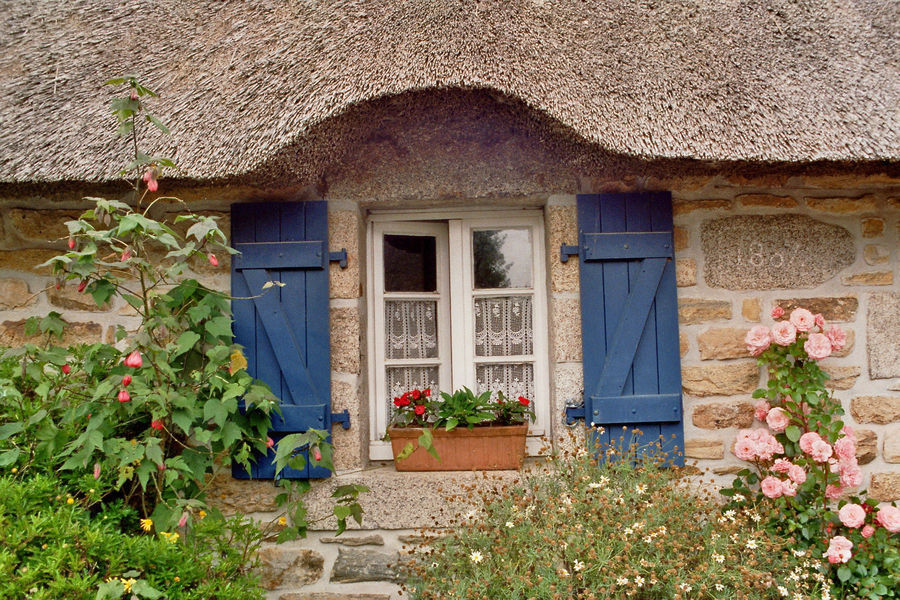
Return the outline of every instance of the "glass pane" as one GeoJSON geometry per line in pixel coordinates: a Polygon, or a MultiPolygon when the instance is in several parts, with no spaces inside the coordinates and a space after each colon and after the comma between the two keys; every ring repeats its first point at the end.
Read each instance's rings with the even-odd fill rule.
{"type": "Polygon", "coordinates": [[[436,238],[431,236],[397,235],[384,235],[384,279],[386,292],[436,292],[436,238]]]}
{"type": "Polygon", "coordinates": [[[508,297],[481,297],[474,300],[475,349],[477,356],[504,356],[533,354],[533,346],[532,298],[528,296],[512,296],[508,297]]]}
{"type": "Polygon", "coordinates": [[[492,399],[496,399],[496,391],[502,391],[509,398],[516,398],[522,396],[534,401],[534,380],[533,365],[529,363],[525,364],[500,364],[477,365],[476,369],[477,389],[479,394],[489,389],[492,393],[492,399]]]}
{"type": "Polygon", "coordinates": [[[387,423],[391,420],[395,407],[393,403],[393,398],[401,395],[405,392],[417,388],[421,390],[425,388],[431,388],[433,398],[439,395],[439,368],[435,366],[412,366],[408,367],[386,367],[387,398],[387,423]]]}
{"type": "Polygon", "coordinates": [[[438,357],[437,334],[437,302],[428,300],[385,300],[385,355],[388,359],[433,358],[438,357]]]}
{"type": "Polygon", "coordinates": [[[528,288],[532,286],[532,246],[530,229],[493,229],[473,231],[474,288],[479,289],[516,288],[528,288]]]}

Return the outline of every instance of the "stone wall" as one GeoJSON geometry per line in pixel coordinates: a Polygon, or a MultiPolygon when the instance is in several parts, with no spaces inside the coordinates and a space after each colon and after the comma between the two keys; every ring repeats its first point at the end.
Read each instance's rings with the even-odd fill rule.
{"type": "MultiPolygon", "coordinates": [[[[498,205],[543,207],[545,221],[553,434],[559,446],[569,444],[562,418],[565,401],[579,398],[582,386],[578,263],[559,261],[559,246],[577,243],[575,188],[585,192],[667,189],[673,192],[687,458],[724,481],[740,464],[730,452],[738,428],[753,426],[751,391],[762,383],[761,375],[742,344],[744,333],[756,323],[771,324],[770,311],[776,304],[788,310],[801,304],[844,326],[850,336],[846,350],[822,362],[860,440],[859,457],[872,495],[881,500],[900,499],[900,335],[900,285],[896,282],[900,231],[900,181],[879,177],[778,177],[752,179],[711,177],[664,180],[637,177],[611,180],[584,178],[570,188],[481,198],[390,192],[385,203],[362,192],[352,178],[334,181],[329,194],[330,248],[348,250],[348,268],[331,265],[332,394],[334,410],[349,409],[352,427],[333,431],[340,477],[314,485],[309,501],[312,517],[328,517],[330,490],[338,483],[362,482],[374,490],[364,500],[367,532],[352,532],[342,546],[318,531],[307,542],[265,549],[266,575],[273,599],[352,597],[356,594],[397,595],[395,566],[414,528],[449,525],[458,507],[446,497],[461,485],[484,486],[516,480],[513,472],[485,480],[472,474],[397,474],[390,464],[370,464],[366,358],[365,233],[367,211],[377,208],[413,208],[442,205],[470,208],[498,205]]],[[[112,339],[113,324],[136,325],[134,316],[121,303],[99,308],[71,286],[56,290],[49,276],[33,267],[64,248],[65,231],[60,224],[86,206],[79,198],[91,190],[65,194],[0,197],[0,345],[24,342],[24,319],[56,309],[69,323],[67,341],[112,339]]],[[[316,190],[267,190],[245,187],[197,187],[166,191],[188,200],[190,208],[219,216],[224,230],[229,228],[227,207],[231,202],[257,200],[285,201],[318,198],[316,190]]],[[[222,474],[212,488],[212,499],[224,509],[250,512],[266,522],[276,518],[273,487],[267,482],[237,482],[222,474]]],[[[198,263],[195,275],[221,290],[229,287],[228,261],[216,269],[198,263]]],[[[157,206],[157,218],[179,208],[173,203],[157,206]]],[[[318,527],[332,527],[326,518],[318,527]]]]}

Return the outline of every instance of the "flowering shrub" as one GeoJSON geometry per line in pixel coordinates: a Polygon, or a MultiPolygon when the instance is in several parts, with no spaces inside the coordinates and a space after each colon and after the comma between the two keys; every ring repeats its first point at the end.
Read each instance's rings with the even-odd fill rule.
{"type": "MultiPolygon", "coordinates": [[[[865,491],[850,495],[863,482],[856,456],[856,440],[853,430],[840,420],[843,410],[839,402],[829,395],[824,385],[827,376],[816,362],[843,348],[847,338],[841,327],[827,324],[822,316],[798,307],[787,318],[776,322],[773,327],[755,326],[746,335],[747,350],[768,370],[768,387],[756,390],[755,417],[767,427],[739,431],[733,451],[738,458],[750,462],[753,468],[740,470],[732,486],[721,491],[732,500],[728,509],[752,506],[763,513],[768,531],[794,536],[801,547],[812,552],[814,556],[825,558],[831,585],[823,594],[844,598],[900,598],[900,509],[892,505],[879,508],[875,500],[864,500],[865,491]]],[[[782,319],[784,311],[777,306],[771,316],[782,319]]]]}
{"type": "Polygon", "coordinates": [[[621,439],[617,446],[600,450],[613,460],[597,461],[594,452],[583,450],[574,456],[558,457],[549,469],[531,475],[521,484],[497,493],[494,488],[461,492],[481,500],[448,536],[431,541],[431,547],[415,554],[409,584],[411,597],[417,600],[446,599],[592,599],[625,598],[656,599],[723,598],[818,598],[817,563],[807,552],[787,550],[791,541],[763,530],[760,515],[750,508],[719,513],[715,501],[691,490],[678,468],[665,468],[657,445],[655,458],[634,445],[628,447],[621,439]]]}
{"type": "MultiPolygon", "coordinates": [[[[525,423],[529,420],[534,421],[535,415],[529,399],[521,395],[515,400],[508,399],[501,391],[496,392],[496,400],[491,400],[494,393],[488,390],[477,395],[465,387],[450,394],[442,391],[439,399],[433,399],[430,388],[422,390],[414,389],[394,398],[395,411],[389,426],[396,427],[419,427],[425,428],[417,443],[438,460],[438,454],[433,445],[432,429],[442,428],[450,432],[461,424],[471,429],[477,426],[503,426],[525,423]]],[[[408,442],[404,449],[394,458],[401,460],[411,455],[417,449],[412,442],[408,442]]]]}

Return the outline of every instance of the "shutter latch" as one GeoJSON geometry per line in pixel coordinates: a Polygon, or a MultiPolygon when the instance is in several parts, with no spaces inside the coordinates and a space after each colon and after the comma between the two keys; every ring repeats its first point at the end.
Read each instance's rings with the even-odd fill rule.
{"type": "Polygon", "coordinates": [[[585,420],[585,403],[583,399],[578,400],[571,398],[566,403],[565,411],[566,425],[572,428],[578,419],[585,420]]]}
{"type": "Polygon", "coordinates": [[[345,430],[350,429],[350,419],[349,412],[346,408],[343,412],[337,413],[332,413],[331,416],[332,426],[336,423],[340,423],[345,430]]]}
{"type": "MultiPolygon", "coordinates": [[[[343,269],[347,267],[348,262],[347,252],[345,248],[343,248],[339,251],[329,252],[329,262],[339,262],[339,266],[343,269]]],[[[350,425],[347,425],[346,429],[350,425]]]]}
{"type": "Polygon", "coordinates": [[[562,245],[560,250],[561,254],[560,259],[562,263],[568,262],[570,256],[579,256],[580,246],[562,245]]]}

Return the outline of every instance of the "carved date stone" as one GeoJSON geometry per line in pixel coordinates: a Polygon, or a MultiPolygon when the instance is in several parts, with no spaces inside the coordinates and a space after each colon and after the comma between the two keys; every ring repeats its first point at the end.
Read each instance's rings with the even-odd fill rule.
{"type": "Polygon", "coordinates": [[[793,288],[811,288],[823,283],[854,262],[855,249],[851,233],[843,227],[822,222],[803,215],[790,214],[786,215],[740,215],[704,221],[701,227],[701,244],[705,259],[705,279],[709,286],[735,290],[793,288]]]}

